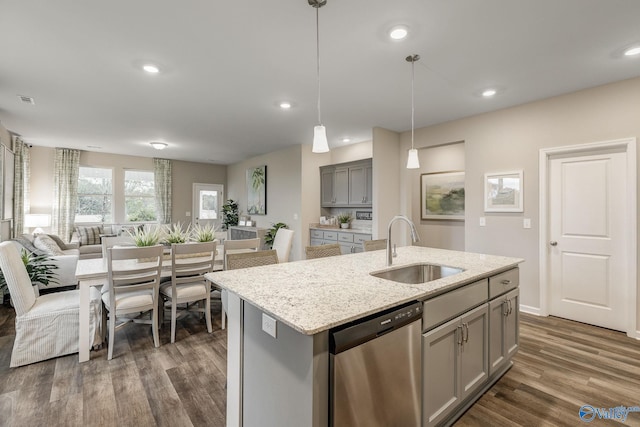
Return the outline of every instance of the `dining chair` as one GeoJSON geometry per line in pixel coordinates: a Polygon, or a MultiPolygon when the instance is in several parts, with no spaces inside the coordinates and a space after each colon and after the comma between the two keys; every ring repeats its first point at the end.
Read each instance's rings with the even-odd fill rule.
{"type": "MultiPolygon", "coordinates": [[[[10,367],[15,367],[78,352],[79,344],[79,290],[71,290],[46,294],[36,297],[29,275],[16,246],[10,241],[0,242],[0,268],[5,278],[16,314],[15,319],[15,338],[11,356],[10,367]]],[[[86,344],[95,346],[101,344],[102,303],[98,289],[90,288],[90,331],[91,343],[86,344]]]]}
{"type": "Polygon", "coordinates": [[[253,251],[257,251],[260,250],[261,242],[261,238],[255,238],[251,239],[245,239],[229,240],[225,240],[224,245],[224,269],[227,270],[227,255],[233,253],[253,251]]]}
{"type": "Polygon", "coordinates": [[[278,263],[278,256],[276,250],[272,249],[273,250],[267,250],[251,252],[237,253],[231,253],[227,255],[227,269],[230,270],[268,265],[278,263]]]}
{"type": "Polygon", "coordinates": [[[334,256],[341,255],[340,245],[336,243],[337,244],[330,244],[315,246],[309,246],[305,247],[306,259],[313,259],[334,256]]]}
{"type": "Polygon", "coordinates": [[[172,270],[171,281],[160,285],[160,295],[171,302],[171,343],[175,342],[177,311],[177,304],[186,304],[185,310],[190,310],[189,303],[204,301],[205,309],[200,308],[195,311],[200,312],[204,311],[208,333],[212,332],[210,299],[211,282],[204,278],[205,274],[213,271],[216,248],[216,242],[212,242],[173,244],[171,246],[172,270]]]}
{"type": "Polygon", "coordinates": [[[363,247],[365,252],[379,250],[386,249],[387,241],[387,239],[379,239],[375,240],[371,240],[365,241],[363,243],[363,247]]]}
{"type": "Polygon", "coordinates": [[[128,235],[123,235],[119,236],[105,236],[101,238],[102,257],[106,259],[107,257],[107,250],[117,245],[120,246],[135,246],[133,239],[128,235]]]}
{"type": "Polygon", "coordinates": [[[159,288],[162,264],[163,248],[161,244],[147,247],[114,247],[107,250],[108,283],[102,288],[102,299],[106,308],[109,312],[108,323],[109,342],[108,347],[108,360],[112,359],[115,336],[115,331],[129,322],[151,324],[154,343],[155,347],[159,347],[158,326],[158,310],[159,288]],[[151,312],[151,320],[139,318],[146,312],[151,312]],[[116,326],[116,320],[121,322],[116,326]]]}
{"type": "Polygon", "coordinates": [[[281,263],[288,262],[292,245],[294,232],[295,231],[283,228],[279,228],[276,233],[273,243],[272,248],[276,250],[278,255],[278,262],[281,263]]]}

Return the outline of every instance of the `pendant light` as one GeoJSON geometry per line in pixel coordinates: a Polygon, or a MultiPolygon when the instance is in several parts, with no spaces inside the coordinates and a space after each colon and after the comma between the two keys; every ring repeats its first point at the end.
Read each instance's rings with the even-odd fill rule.
{"type": "Polygon", "coordinates": [[[405,57],[407,62],[411,62],[412,71],[411,84],[411,90],[412,94],[411,99],[411,148],[408,153],[406,168],[409,169],[416,169],[420,168],[418,153],[417,149],[414,148],[414,118],[415,114],[414,99],[414,72],[415,62],[419,60],[420,56],[416,54],[405,57]]]}
{"type": "Polygon", "coordinates": [[[317,64],[317,91],[318,93],[317,98],[318,124],[314,128],[314,134],[312,152],[317,153],[324,153],[329,151],[328,141],[326,135],[326,130],[321,120],[320,91],[320,55],[319,32],[319,9],[326,4],[326,0],[308,0],[309,5],[310,5],[316,9],[316,32],[317,64]]]}

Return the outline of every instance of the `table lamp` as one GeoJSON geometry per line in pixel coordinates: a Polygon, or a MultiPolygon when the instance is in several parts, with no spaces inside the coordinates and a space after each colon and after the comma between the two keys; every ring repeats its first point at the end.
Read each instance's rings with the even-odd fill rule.
{"type": "Polygon", "coordinates": [[[51,214],[25,214],[24,223],[24,227],[29,228],[34,228],[33,234],[45,233],[42,227],[49,227],[51,223],[51,214]]]}

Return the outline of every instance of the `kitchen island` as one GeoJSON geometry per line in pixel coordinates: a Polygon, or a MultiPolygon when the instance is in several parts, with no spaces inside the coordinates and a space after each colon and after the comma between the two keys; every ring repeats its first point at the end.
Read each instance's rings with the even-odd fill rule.
{"type": "MultiPolygon", "coordinates": [[[[412,301],[425,301],[484,280],[515,268],[523,259],[512,258],[411,246],[399,248],[392,267],[385,267],[385,250],[238,270],[211,273],[206,276],[214,285],[226,290],[228,322],[227,396],[227,426],[273,425],[329,426],[329,333],[331,329],[412,301]],[[375,277],[371,273],[424,262],[464,269],[460,273],[425,283],[406,284],[375,277]]],[[[484,290],[485,304],[489,296],[484,290]]]]}

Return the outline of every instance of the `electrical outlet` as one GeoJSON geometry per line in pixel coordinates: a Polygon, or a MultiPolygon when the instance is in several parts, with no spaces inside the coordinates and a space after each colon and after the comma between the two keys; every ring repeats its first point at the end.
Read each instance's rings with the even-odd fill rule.
{"type": "Polygon", "coordinates": [[[186,217],[190,217],[191,216],[191,212],[189,211],[188,210],[185,214],[186,217]]]}
{"type": "Polygon", "coordinates": [[[479,220],[479,225],[482,227],[486,226],[486,218],[484,217],[480,217],[479,220]]]}
{"type": "Polygon", "coordinates": [[[531,227],[531,219],[529,218],[524,218],[523,221],[523,227],[526,229],[530,229],[531,227]]]}
{"type": "Polygon", "coordinates": [[[293,220],[298,220],[298,215],[299,214],[295,213],[293,215],[293,220]]]}
{"type": "Polygon", "coordinates": [[[277,328],[277,320],[269,316],[264,313],[262,313],[262,330],[273,337],[276,338],[277,332],[276,334],[277,328]]]}

